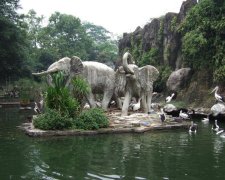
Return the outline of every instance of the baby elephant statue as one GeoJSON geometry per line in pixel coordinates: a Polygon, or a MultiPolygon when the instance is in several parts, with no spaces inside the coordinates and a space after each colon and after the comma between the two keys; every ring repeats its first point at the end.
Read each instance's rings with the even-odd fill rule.
{"type": "Polygon", "coordinates": [[[159,74],[159,72],[154,66],[148,65],[145,66],[140,68],[136,65],[135,65],[131,55],[128,51],[123,55],[122,64],[116,72],[116,83],[115,94],[120,97],[125,96],[122,108],[122,116],[124,116],[128,115],[128,110],[130,102],[132,97],[136,97],[137,99],[141,99],[141,106],[146,114],[151,112],[151,103],[153,88],[153,82],[158,78],[159,74]]]}
{"type": "Polygon", "coordinates": [[[90,61],[86,61],[82,62],[79,57],[75,56],[71,58],[65,57],[50,65],[48,69],[45,71],[37,73],[33,73],[31,74],[39,76],[44,75],[48,75],[55,72],[62,71],[63,71],[66,77],[67,77],[66,82],[66,86],[69,86],[73,77],[77,76],[78,75],[82,76],[88,83],[90,86],[91,91],[87,94],[86,98],[91,107],[96,107],[96,102],[93,94],[103,94],[102,107],[105,110],[107,110],[108,105],[114,92],[115,80],[115,71],[111,68],[104,64],[98,62],[90,61]]]}

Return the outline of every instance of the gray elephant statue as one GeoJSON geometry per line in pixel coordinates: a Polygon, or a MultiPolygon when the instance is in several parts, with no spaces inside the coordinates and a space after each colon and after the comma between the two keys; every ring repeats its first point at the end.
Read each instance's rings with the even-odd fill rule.
{"type": "Polygon", "coordinates": [[[80,58],[76,56],[74,56],[71,58],[65,57],[50,65],[48,69],[45,71],[37,73],[33,73],[31,74],[39,76],[44,75],[48,75],[55,72],[59,71],[63,71],[67,78],[66,82],[66,86],[69,86],[71,81],[75,75],[80,75],[87,81],[90,86],[91,91],[88,93],[86,98],[91,107],[96,107],[96,103],[94,98],[94,94],[103,94],[102,107],[105,110],[107,110],[108,105],[114,92],[115,84],[115,72],[113,69],[106,65],[98,62],[90,61],[86,61],[82,62],[80,58]]]}
{"type": "Polygon", "coordinates": [[[124,116],[128,115],[128,111],[129,105],[131,101],[131,98],[134,97],[138,99],[141,99],[141,106],[146,114],[151,112],[151,103],[153,88],[153,82],[158,78],[159,74],[159,72],[154,66],[148,65],[145,66],[140,68],[136,65],[135,65],[131,55],[128,51],[123,56],[122,62],[122,66],[120,66],[116,72],[116,78],[115,85],[116,83],[115,92],[116,96],[120,97],[125,96],[122,108],[122,116],[124,116]]]}

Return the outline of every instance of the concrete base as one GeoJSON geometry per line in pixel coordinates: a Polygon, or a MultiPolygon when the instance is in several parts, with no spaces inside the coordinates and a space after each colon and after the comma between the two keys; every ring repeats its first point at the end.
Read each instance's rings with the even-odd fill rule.
{"type": "Polygon", "coordinates": [[[63,130],[59,131],[53,130],[44,131],[46,130],[35,129],[32,123],[25,123],[20,126],[21,129],[25,131],[25,133],[29,136],[35,137],[58,136],[65,136],[88,135],[107,134],[120,133],[143,133],[148,131],[159,130],[184,129],[188,129],[190,125],[190,121],[186,121],[178,122],[174,121],[171,117],[167,116],[166,117],[166,121],[163,123],[161,123],[160,119],[158,114],[153,114],[135,113],[128,116],[122,116],[121,118],[121,112],[111,112],[107,114],[108,118],[109,116],[110,124],[108,128],[104,128],[97,130],[63,130]]]}

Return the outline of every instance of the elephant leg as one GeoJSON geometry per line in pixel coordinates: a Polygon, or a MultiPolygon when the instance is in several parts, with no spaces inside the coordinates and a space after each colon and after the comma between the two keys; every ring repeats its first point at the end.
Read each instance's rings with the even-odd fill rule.
{"type": "Polygon", "coordinates": [[[102,102],[102,108],[106,111],[107,111],[109,103],[112,97],[113,93],[113,91],[105,91],[104,94],[102,102]]]}
{"type": "Polygon", "coordinates": [[[126,92],[125,97],[122,108],[122,114],[120,115],[125,116],[129,115],[128,114],[128,109],[131,98],[132,97],[130,92],[126,92]]]}
{"type": "Polygon", "coordinates": [[[151,106],[152,96],[152,91],[148,93],[147,98],[147,104],[148,112],[147,110],[148,114],[151,114],[152,110],[151,106]]]}
{"type": "Polygon", "coordinates": [[[91,92],[87,95],[87,99],[91,107],[91,108],[95,108],[96,106],[95,100],[94,96],[92,92],[91,92]]]}
{"type": "Polygon", "coordinates": [[[144,94],[140,97],[142,98],[141,105],[143,109],[143,110],[146,114],[148,111],[147,103],[147,99],[145,94],[144,94]]]}
{"type": "Polygon", "coordinates": [[[122,101],[118,95],[119,94],[114,93],[112,99],[115,100],[117,107],[117,108],[122,109],[122,101]]]}
{"type": "Polygon", "coordinates": [[[117,107],[120,109],[122,109],[122,104],[123,106],[122,100],[120,98],[116,98],[117,107]]]}

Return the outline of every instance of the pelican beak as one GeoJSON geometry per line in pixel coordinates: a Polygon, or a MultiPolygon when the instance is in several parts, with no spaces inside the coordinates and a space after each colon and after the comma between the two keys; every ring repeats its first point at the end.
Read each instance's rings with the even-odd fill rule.
{"type": "Polygon", "coordinates": [[[215,87],[211,92],[210,94],[212,94],[216,89],[215,87]]]}

